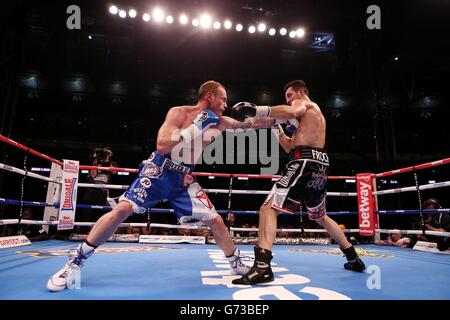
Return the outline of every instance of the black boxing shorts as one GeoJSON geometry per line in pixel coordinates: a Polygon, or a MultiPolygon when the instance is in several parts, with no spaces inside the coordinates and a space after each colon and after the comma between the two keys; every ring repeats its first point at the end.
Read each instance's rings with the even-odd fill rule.
{"type": "Polygon", "coordinates": [[[326,213],[325,205],[326,189],[326,184],[329,172],[329,159],[327,153],[324,149],[308,147],[309,146],[298,146],[291,150],[289,157],[290,160],[283,172],[281,178],[276,182],[263,204],[267,204],[273,198],[271,207],[279,211],[291,213],[300,209],[301,202],[304,202],[308,211],[308,216],[312,221],[323,217],[326,213]]]}

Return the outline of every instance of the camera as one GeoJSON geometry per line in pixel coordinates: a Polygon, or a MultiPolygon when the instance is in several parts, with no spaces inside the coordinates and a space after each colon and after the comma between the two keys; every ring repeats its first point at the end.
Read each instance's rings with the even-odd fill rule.
{"type": "Polygon", "coordinates": [[[111,149],[106,147],[107,148],[95,148],[91,153],[90,157],[93,161],[102,162],[106,162],[110,161],[111,155],[112,157],[112,153],[111,149]]]}

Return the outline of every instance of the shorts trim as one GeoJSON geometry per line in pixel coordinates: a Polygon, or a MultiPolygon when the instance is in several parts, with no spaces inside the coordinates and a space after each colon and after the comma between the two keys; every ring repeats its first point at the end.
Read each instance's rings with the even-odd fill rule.
{"type": "Polygon", "coordinates": [[[122,201],[126,201],[130,203],[132,207],[134,213],[141,214],[146,212],[146,209],[143,207],[141,207],[138,205],[133,201],[127,198],[123,195],[119,198],[119,202],[122,201]]]}

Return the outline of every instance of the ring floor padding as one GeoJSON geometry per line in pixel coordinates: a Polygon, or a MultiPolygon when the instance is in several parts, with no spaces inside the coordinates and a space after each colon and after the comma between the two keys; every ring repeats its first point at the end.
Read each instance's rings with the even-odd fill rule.
{"type": "MultiPolygon", "coordinates": [[[[280,245],[274,246],[274,264],[275,282],[256,286],[233,286],[231,280],[238,277],[230,275],[227,262],[219,248],[215,245],[112,243],[104,244],[98,252],[87,261],[78,279],[67,289],[61,292],[49,292],[46,288],[47,279],[63,266],[67,259],[66,250],[76,247],[77,243],[65,241],[49,240],[22,247],[0,249],[0,300],[19,299],[69,300],[124,299],[179,300],[299,299],[310,300],[320,299],[387,300],[417,299],[421,300],[450,299],[450,255],[428,253],[394,247],[370,245],[357,246],[360,255],[368,268],[363,274],[344,270],[343,265],[345,259],[337,246],[296,246],[280,245]]],[[[240,249],[244,254],[253,255],[253,246],[241,244],[240,249]]]]}

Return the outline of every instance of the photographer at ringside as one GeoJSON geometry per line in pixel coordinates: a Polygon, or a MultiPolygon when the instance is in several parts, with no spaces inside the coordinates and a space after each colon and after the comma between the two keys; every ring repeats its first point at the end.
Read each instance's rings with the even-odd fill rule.
{"type": "MultiPolygon", "coordinates": [[[[113,153],[110,147],[103,148],[96,148],[91,151],[90,155],[90,159],[93,166],[102,167],[117,167],[117,163],[111,160],[113,153]]],[[[84,192],[83,201],[84,204],[96,205],[100,205],[104,206],[108,205],[107,200],[109,193],[108,189],[102,188],[85,188],[84,192]]],[[[111,183],[112,177],[116,172],[107,170],[93,169],[89,170],[88,183],[99,184],[107,184],[111,183]]],[[[90,222],[95,222],[106,211],[90,209],[82,209],[79,214],[77,221],[90,222]]],[[[87,232],[90,228],[80,228],[79,231],[87,232]]]]}

